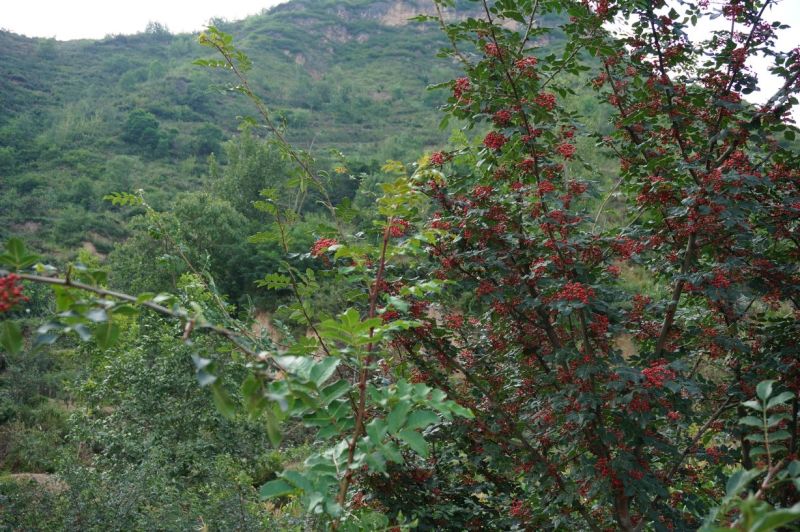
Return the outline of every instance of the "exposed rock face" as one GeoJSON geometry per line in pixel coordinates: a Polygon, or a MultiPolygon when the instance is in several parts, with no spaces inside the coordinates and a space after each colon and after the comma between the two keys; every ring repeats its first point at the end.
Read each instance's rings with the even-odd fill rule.
{"type": "MultiPolygon", "coordinates": [[[[435,14],[432,0],[365,0],[354,5],[331,2],[328,8],[330,13],[345,23],[360,20],[370,20],[389,27],[399,27],[411,24],[410,19],[421,14],[435,14]]],[[[274,7],[270,12],[277,12],[301,14],[308,10],[304,2],[317,0],[297,0],[274,7]]],[[[466,16],[480,16],[480,11],[476,6],[475,10],[466,11],[460,9],[457,16],[453,11],[446,14],[448,19],[460,18],[466,16]]]]}
{"type": "Polygon", "coordinates": [[[379,20],[384,24],[388,26],[403,26],[409,23],[409,19],[419,14],[420,12],[418,7],[401,1],[393,4],[389,9],[379,20]]]}

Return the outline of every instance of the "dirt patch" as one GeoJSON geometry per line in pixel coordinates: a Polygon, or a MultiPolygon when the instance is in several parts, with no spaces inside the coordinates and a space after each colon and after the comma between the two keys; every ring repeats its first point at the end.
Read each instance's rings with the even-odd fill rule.
{"type": "Polygon", "coordinates": [[[346,28],[339,26],[333,26],[326,28],[323,34],[326,39],[331,42],[344,43],[348,42],[352,39],[352,35],[348,32],[346,28]]]}
{"type": "Polygon", "coordinates": [[[379,20],[385,25],[393,27],[404,26],[410,23],[409,19],[419,14],[417,8],[406,4],[403,2],[395,2],[389,9],[379,20]]]}
{"type": "Polygon", "coordinates": [[[623,357],[627,359],[635,355],[638,351],[633,341],[632,335],[628,334],[622,334],[614,339],[614,343],[616,347],[622,351],[623,357]]]}
{"type": "Polygon", "coordinates": [[[14,233],[19,233],[32,234],[37,232],[40,228],[42,224],[38,222],[29,221],[21,224],[15,224],[11,226],[14,233]]]}
{"type": "Polygon", "coordinates": [[[69,489],[69,486],[65,482],[54,475],[41,473],[18,473],[9,475],[8,478],[16,482],[34,482],[40,486],[45,491],[51,494],[60,494],[69,489]]]}
{"type": "Polygon", "coordinates": [[[392,99],[392,95],[388,92],[382,91],[376,91],[369,94],[370,99],[374,101],[379,103],[386,102],[392,99]]]}
{"type": "Polygon", "coordinates": [[[278,344],[282,337],[280,332],[272,323],[272,319],[271,314],[263,310],[258,310],[253,317],[254,321],[251,327],[252,333],[260,337],[267,336],[274,342],[278,344]]]}

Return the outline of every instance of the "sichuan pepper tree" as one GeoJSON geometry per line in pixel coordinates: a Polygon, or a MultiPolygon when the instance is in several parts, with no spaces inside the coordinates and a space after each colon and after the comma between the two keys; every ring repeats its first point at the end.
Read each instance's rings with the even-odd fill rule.
{"type": "MultiPolygon", "coordinates": [[[[272,216],[274,225],[255,239],[276,238],[291,259],[259,284],[297,295],[292,315],[313,332],[309,338],[277,342],[252,336],[245,325],[164,296],[133,297],[107,290],[89,274],[18,273],[20,279],[56,285],[61,321],[46,329],[68,329],[107,345],[116,335],[112,316],[142,305],[185,322],[184,342],[204,330],[226,337],[253,365],[240,391],[246,412],[265,418],[276,446],[289,417],[318,429],[319,452],[263,487],[264,497],[302,496],[309,512],[327,514],[333,527],[376,528],[412,515],[422,528],[603,530],[685,529],[722,519],[741,527],[757,510],[796,503],[797,490],[785,481],[796,474],[798,399],[787,390],[798,390],[800,164],[787,114],[796,101],[800,64],[797,50],[775,51],[769,0],[713,2],[504,0],[472,3],[451,18],[452,1],[435,1],[436,21],[451,41],[447,54],[464,65],[464,76],[444,85],[451,93],[445,113],[467,125],[451,149],[438,151],[385,187],[375,227],[364,233],[348,227],[348,209],[327,199],[324,178],[308,155],[290,148],[246,79],[249,62],[228,36],[212,28],[200,38],[223,56],[201,64],[233,71],[237,91],[251,98],[286,158],[292,162],[301,194],[312,188],[330,212],[331,221],[305,258],[318,261],[319,269],[302,271],[293,266],[288,227],[301,215],[268,190],[257,206],[272,216]],[[611,121],[597,130],[565,104],[577,83],[592,86],[611,121]],[[349,288],[349,308],[337,317],[320,315],[308,302],[324,277],[349,288]],[[782,87],[762,105],[745,101],[759,81],[749,68],[755,55],[770,58],[782,87]],[[689,27],[713,16],[726,21],[725,28],[692,43],[689,27]],[[616,161],[611,177],[583,161],[600,153],[616,161]],[[738,494],[752,486],[750,509],[735,510],[738,494]],[[477,143],[467,139],[468,131],[481,131],[477,143]],[[772,378],[769,390],[755,383],[772,378]],[[724,510],[708,514],[721,500],[724,510]]],[[[222,412],[233,413],[234,403],[215,382],[224,359],[196,356],[199,381],[211,387],[222,412]]],[[[11,242],[3,263],[20,272],[34,264],[17,240],[11,242]]],[[[19,349],[19,332],[6,325],[3,344],[19,349]]],[[[117,203],[142,203],[135,196],[119,195],[117,203]]]]}
{"type": "MultiPolygon", "coordinates": [[[[768,20],[770,1],[682,2],[605,0],[582,2],[541,1],[480,2],[482,16],[448,23],[441,10],[452,2],[437,2],[439,21],[452,42],[447,54],[465,64],[465,75],[451,82],[447,113],[486,133],[478,146],[467,143],[433,154],[416,180],[437,207],[428,225],[438,236],[430,251],[437,265],[434,276],[448,281],[453,298],[441,300],[440,317],[398,339],[399,355],[416,367],[416,379],[437,383],[477,414],[474,420],[450,427],[442,446],[468,451],[442,502],[468,484],[485,507],[470,527],[490,519],[498,526],[644,529],[685,529],[695,525],[722,492],[726,470],[763,463],[762,451],[737,423],[758,381],[770,377],[796,392],[800,378],[798,358],[800,165],[788,114],[800,89],[800,50],[777,51],[772,47],[779,24],[768,20]],[[613,115],[608,131],[587,131],[563,103],[576,83],[590,84],[613,115]],[[756,55],[770,59],[781,88],[761,105],[744,100],[759,84],[750,66],[756,55]],[[580,147],[608,154],[619,162],[612,182],[582,161],[580,147]],[[688,31],[698,20],[725,19],[725,27],[693,43],[688,31]],[[538,43],[563,43],[560,54],[540,57],[538,43]],[[554,30],[536,24],[558,14],[569,20],[554,30]],[[608,206],[623,211],[603,224],[608,206]]],[[[788,460],[797,453],[797,399],[785,420],[788,460]]],[[[797,488],[784,486],[759,496],[780,504],[798,502],[797,488]]]]}

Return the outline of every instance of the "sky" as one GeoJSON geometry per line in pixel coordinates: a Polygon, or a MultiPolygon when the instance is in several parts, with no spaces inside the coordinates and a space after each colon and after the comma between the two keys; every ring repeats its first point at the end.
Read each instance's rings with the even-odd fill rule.
{"type": "Polygon", "coordinates": [[[286,0],[0,0],[0,28],[31,37],[43,37],[64,40],[88,38],[98,39],[110,34],[132,34],[143,31],[150,21],[166,25],[172,33],[189,33],[202,30],[211,18],[218,17],[230,20],[239,20],[281,3],[286,0]]]}
{"type": "MultiPolygon", "coordinates": [[[[768,6],[763,18],[765,22],[771,23],[777,20],[792,27],[788,29],[778,30],[774,49],[785,51],[800,47],[800,0],[779,0],[772,5],[768,6]]],[[[781,88],[782,83],[781,78],[772,75],[768,70],[773,61],[757,56],[748,58],[747,66],[758,76],[760,90],[745,97],[746,100],[755,103],[764,103],[781,88]]],[[[711,20],[707,17],[699,20],[697,26],[690,27],[687,31],[691,40],[696,41],[702,40],[712,31],[723,29],[728,31],[730,27],[730,21],[721,17],[711,20]]],[[[796,106],[792,112],[792,117],[797,123],[800,118],[800,110],[796,106]]],[[[712,0],[712,6],[720,4],[718,0],[712,0]]],[[[618,29],[623,29],[623,25],[614,25],[618,29]]]]}

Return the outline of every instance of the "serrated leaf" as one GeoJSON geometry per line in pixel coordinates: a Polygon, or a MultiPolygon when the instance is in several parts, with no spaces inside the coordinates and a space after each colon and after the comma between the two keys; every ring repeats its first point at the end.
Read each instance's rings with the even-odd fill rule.
{"type": "Polygon", "coordinates": [[[423,457],[427,457],[429,453],[428,444],[420,433],[416,431],[408,429],[404,429],[397,434],[399,438],[409,445],[409,447],[423,457]]]}
{"type": "Polygon", "coordinates": [[[386,425],[381,419],[375,418],[366,425],[365,430],[369,438],[374,445],[379,445],[382,443],[383,437],[386,431],[386,425]]]}
{"type": "Polygon", "coordinates": [[[748,470],[740,469],[730,476],[726,484],[726,498],[730,499],[736,496],[746,488],[748,484],[760,475],[761,471],[757,469],[752,469],[748,470]]]}
{"type": "Polygon", "coordinates": [[[350,383],[345,380],[339,380],[321,390],[320,395],[323,400],[323,406],[328,404],[345,394],[349,391],[351,386],[350,383]]]}
{"type": "Polygon", "coordinates": [[[10,320],[4,320],[0,325],[0,345],[2,345],[3,349],[10,353],[17,353],[21,351],[23,344],[23,336],[17,324],[10,320]]]}
{"type": "Polygon", "coordinates": [[[20,270],[28,267],[36,263],[39,258],[37,255],[27,253],[24,243],[21,239],[15,237],[9,239],[6,243],[6,247],[7,253],[0,255],[0,264],[7,266],[15,270],[20,270]]]}
{"type": "Polygon", "coordinates": [[[235,414],[236,405],[222,385],[220,381],[216,380],[211,387],[213,400],[219,412],[226,418],[233,418],[235,414]]]}
{"type": "Polygon", "coordinates": [[[789,508],[772,510],[757,520],[748,531],[752,532],[769,532],[794,522],[800,519],[800,502],[789,508]]]}
{"type": "Polygon", "coordinates": [[[387,427],[390,433],[396,433],[403,425],[407,419],[407,415],[412,405],[407,401],[401,401],[393,407],[386,419],[387,427]]]}
{"type": "Polygon", "coordinates": [[[282,435],[280,427],[280,423],[274,412],[267,408],[266,413],[266,425],[268,438],[274,447],[278,447],[282,440],[282,435]]]}
{"type": "Polygon", "coordinates": [[[474,413],[471,410],[460,405],[457,403],[453,402],[450,406],[450,410],[455,414],[461,417],[468,419],[474,419],[475,417],[474,413]]]}
{"type": "Polygon", "coordinates": [[[741,403],[741,404],[746,407],[760,412],[763,410],[762,405],[757,401],[753,400],[749,400],[747,401],[741,403]]]}
{"type": "Polygon", "coordinates": [[[285,289],[291,286],[291,280],[288,276],[276,273],[266,274],[264,279],[256,281],[256,285],[260,287],[265,287],[271,290],[278,290],[285,289]]]}
{"type": "Polygon", "coordinates": [[[119,336],[120,332],[119,326],[111,320],[105,322],[100,324],[95,328],[94,335],[96,341],[99,347],[103,349],[107,349],[115,344],[119,336]]]}
{"type": "Polygon", "coordinates": [[[266,483],[260,488],[259,492],[261,499],[268,499],[287,495],[295,491],[297,489],[285,480],[281,479],[276,479],[266,483]]]}
{"type": "Polygon", "coordinates": [[[217,377],[205,370],[198,370],[196,375],[198,382],[201,387],[205,387],[210,385],[217,381],[217,377]]]}
{"type": "Polygon", "coordinates": [[[100,323],[104,322],[108,320],[108,315],[105,309],[100,308],[96,309],[93,309],[86,313],[86,318],[95,323],[100,323]]]}
{"type": "Polygon", "coordinates": [[[789,432],[784,430],[780,430],[769,434],[769,440],[770,442],[786,440],[791,438],[793,436],[789,432]]]}
{"type": "Polygon", "coordinates": [[[739,419],[738,423],[744,425],[759,428],[761,428],[763,423],[762,419],[758,418],[754,416],[746,416],[739,419]]]}
{"type": "Polygon", "coordinates": [[[787,391],[781,393],[774,397],[770,398],[767,404],[767,409],[770,409],[777,405],[782,404],[794,398],[794,393],[787,391]]]}
{"type": "Polygon", "coordinates": [[[756,395],[762,402],[769,398],[772,393],[773,385],[775,381],[773,380],[760,381],[756,388],[756,395]]]}
{"type": "Polygon", "coordinates": [[[90,341],[92,337],[92,333],[90,329],[84,324],[77,324],[71,328],[77,333],[81,340],[86,342],[90,341]]]}
{"type": "Polygon", "coordinates": [[[327,357],[314,365],[310,372],[309,378],[318,388],[333,375],[340,362],[339,359],[332,357],[327,357]]]}
{"type": "Polygon", "coordinates": [[[439,421],[439,417],[435,412],[428,410],[416,410],[410,414],[406,422],[405,427],[410,430],[423,429],[430,425],[439,421]]]}

